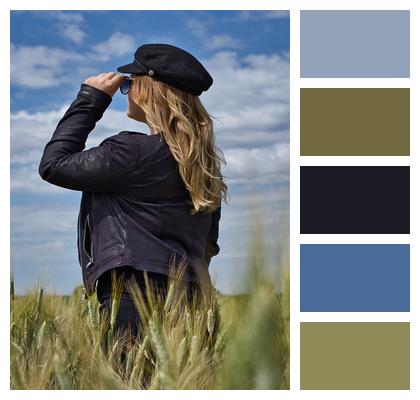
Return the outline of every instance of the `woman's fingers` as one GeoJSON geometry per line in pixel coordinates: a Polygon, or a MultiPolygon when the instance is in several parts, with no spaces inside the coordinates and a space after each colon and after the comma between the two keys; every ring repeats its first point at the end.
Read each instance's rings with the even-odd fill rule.
{"type": "Polygon", "coordinates": [[[115,72],[106,72],[108,73],[104,73],[103,77],[107,79],[111,79],[115,74],[115,72]]]}
{"type": "Polygon", "coordinates": [[[120,75],[114,74],[114,76],[109,80],[112,82],[118,85],[118,86],[124,81],[126,77],[124,75],[120,75]]]}
{"type": "Polygon", "coordinates": [[[125,80],[125,76],[121,75],[114,75],[109,81],[109,83],[111,87],[113,92],[115,93],[124,81],[125,80]]]}
{"type": "Polygon", "coordinates": [[[84,82],[84,83],[89,84],[89,82],[93,80],[95,77],[96,76],[89,76],[84,82]]]}
{"type": "Polygon", "coordinates": [[[96,76],[92,76],[86,79],[84,83],[88,84],[97,88],[98,89],[103,91],[111,96],[113,96],[126,77],[122,75],[118,75],[114,72],[105,72],[96,76]]]}

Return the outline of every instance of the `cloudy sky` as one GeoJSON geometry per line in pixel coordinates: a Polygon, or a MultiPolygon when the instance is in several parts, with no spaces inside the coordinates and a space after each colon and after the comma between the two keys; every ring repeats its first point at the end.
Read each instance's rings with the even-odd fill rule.
{"type": "MultiPolygon", "coordinates": [[[[58,122],[76,95],[82,82],[89,76],[116,70],[117,66],[131,62],[136,48],[145,43],[168,43],[185,49],[197,57],[213,77],[215,83],[199,97],[214,119],[216,143],[223,151],[227,164],[222,171],[229,188],[230,204],[223,203],[219,234],[220,253],[211,261],[210,270],[213,284],[224,293],[238,293],[244,290],[241,281],[247,270],[248,253],[252,248],[254,225],[253,209],[261,219],[269,269],[275,270],[278,257],[285,261],[288,256],[289,205],[289,13],[281,11],[193,11],[171,10],[164,11],[11,11],[11,263],[17,293],[22,293],[34,286],[38,278],[46,280],[49,289],[61,293],[71,293],[75,286],[81,283],[81,273],[77,255],[77,217],[82,193],[51,185],[40,178],[38,168],[44,146],[50,139],[58,122]]],[[[149,133],[148,126],[126,117],[126,98],[117,92],[110,106],[88,138],[85,149],[96,146],[105,138],[123,130],[134,130],[149,133]]]]}

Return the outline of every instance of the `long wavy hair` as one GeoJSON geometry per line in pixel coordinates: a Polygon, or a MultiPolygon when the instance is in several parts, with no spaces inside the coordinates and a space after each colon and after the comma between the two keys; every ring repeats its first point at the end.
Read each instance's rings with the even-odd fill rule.
{"type": "Polygon", "coordinates": [[[131,99],[144,110],[147,122],[150,127],[160,131],[169,147],[174,158],[177,162],[179,173],[190,195],[192,204],[191,215],[201,211],[211,212],[221,205],[222,197],[227,203],[227,186],[221,173],[221,162],[226,166],[226,161],[222,152],[215,143],[212,117],[206,110],[197,96],[170,86],[147,75],[134,75],[130,91],[131,99]]]}

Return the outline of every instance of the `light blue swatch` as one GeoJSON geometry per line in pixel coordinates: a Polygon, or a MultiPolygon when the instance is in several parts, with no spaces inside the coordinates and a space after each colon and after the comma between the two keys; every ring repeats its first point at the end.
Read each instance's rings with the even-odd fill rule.
{"type": "Polygon", "coordinates": [[[302,244],[300,248],[300,311],[307,312],[410,312],[410,249],[408,244],[302,244]]]}
{"type": "Polygon", "coordinates": [[[410,77],[410,10],[301,10],[300,15],[300,61],[301,67],[300,74],[301,78],[318,77],[330,78],[335,77],[410,77]]]}

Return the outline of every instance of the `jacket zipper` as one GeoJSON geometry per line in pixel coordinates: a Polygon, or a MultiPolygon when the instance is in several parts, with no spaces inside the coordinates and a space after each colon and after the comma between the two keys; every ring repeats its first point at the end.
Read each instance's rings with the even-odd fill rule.
{"type": "Polygon", "coordinates": [[[93,256],[93,247],[92,236],[92,232],[90,222],[90,218],[89,220],[90,215],[88,213],[87,215],[87,224],[89,229],[90,235],[90,253],[89,262],[87,263],[85,268],[90,268],[94,261],[93,256]]]}

